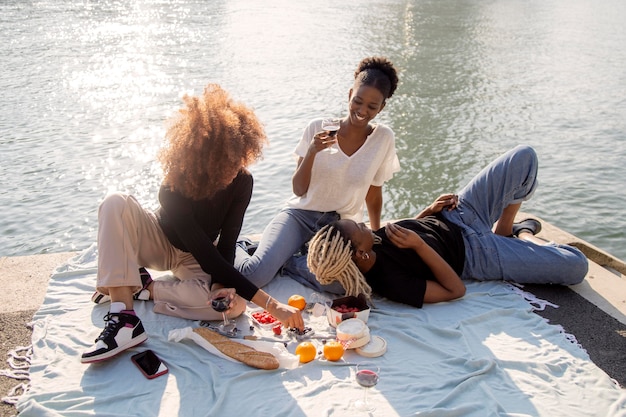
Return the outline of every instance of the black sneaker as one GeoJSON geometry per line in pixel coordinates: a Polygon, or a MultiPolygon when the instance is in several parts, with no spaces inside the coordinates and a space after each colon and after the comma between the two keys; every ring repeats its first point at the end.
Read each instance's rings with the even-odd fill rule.
{"type": "Polygon", "coordinates": [[[259,243],[257,242],[253,242],[249,239],[244,237],[244,238],[238,241],[237,240],[237,245],[241,247],[251,256],[254,254],[257,249],[259,245],[259,243]]]}
{"type": "Polygon", "coordinates": [[[149,300],[150,296],[150,292],[147,288],[153,281],[150,274],[144,267],[140,267],[139,269],[142,285],[142,289],[137,292],[133,295],[133,300],[141,300],[145,301],[149,300]]]}
{"type": "MultiPolygon", "coordinates": [[[[144,267],[140,267],[139,270],[142,284],[142,288],[132,296],[136,300],[141,300],[145,301],[149,300],[150,293],[147,288],[153,280],[150,274],[144,267]]],[[[102,293],[96,290],[92,295],[91,299],[94,303],[99,304],[103,304],[111,301],[110,296],[102,293]]]]}
{"type": "Polygon", "coordinates": [[[537,220],[532,218],[528,218],[518,222],[514,223],[512,229],[512,236],[519,237],[520,232],[525,231],[529,232],[534,235],[537,235],[542,229],[542,224],[537,220]]]}
{"type": "Polygon", "coordinates": [[[105,360],[110,358],[125,350],[140,344],[147,339],[147,335],[142,324],[140,319],[135,315],[123,313],[109,313],[103,317],[106,323],[104,329],[90,349],[81,355],[81,363],[88,363],[105,360]]]}

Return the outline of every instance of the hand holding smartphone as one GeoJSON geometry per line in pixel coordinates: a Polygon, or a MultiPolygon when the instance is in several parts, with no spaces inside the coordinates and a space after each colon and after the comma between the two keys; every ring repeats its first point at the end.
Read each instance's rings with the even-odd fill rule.
{"type": "Polygon", "coordinates": [[[168,373],[168,368],[158,357],[152,350],[148,350],[135,354],[131,357],[131,361],[139,368],[146,378],[153,379],[164,374],[168,373]]]}

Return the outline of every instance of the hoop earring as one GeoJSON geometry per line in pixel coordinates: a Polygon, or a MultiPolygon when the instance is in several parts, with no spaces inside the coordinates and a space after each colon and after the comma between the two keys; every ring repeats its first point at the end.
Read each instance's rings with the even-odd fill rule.
{"type": "Polygon", "coordinates": [[[361,259],[365,260],[369,260],[370,258],[370,257],[369,253],[366,252],[365,251],[361,257],[361,259]]]}

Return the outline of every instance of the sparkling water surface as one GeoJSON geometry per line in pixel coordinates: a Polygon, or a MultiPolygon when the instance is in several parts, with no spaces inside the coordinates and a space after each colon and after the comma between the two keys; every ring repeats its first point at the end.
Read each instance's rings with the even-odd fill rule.
{"type": "Polygon", "coordinates": [[[540,186],[532,201],[523,208],[619,257],[626,260],[626,25],[626,2],[578,0],[564,2],[522,1],[427,1],[375,0],[295,2],[153,0],[117,1],[44,0],[40,1],[5,0],[0,5],[0,92],[0,257],[84,249],[96,241],[98,204],[109,190],[133,193],[145,207],[156,208],[161,171],[155,157],[163,138],[165,120],[179,107],[184,93],[199,93],[208,82],[219,83],[235,97],[253,106],[265,125],[270,141],[263,160],[251,168],[255,176],[255,192],[244,223],[244,233],[260,233],[291,193],[290,178],[296,165],[292,153],[306,123],[313,117],[344,115],[356,63],[367,55],[387,55],[400,70],[400,86],[378,119],[395,130],[402,169],[385,187],[384,218],[410,217],[442,192],[455,191],[492,159],[519,142],[535,146],[540,158],[540,186]]]}

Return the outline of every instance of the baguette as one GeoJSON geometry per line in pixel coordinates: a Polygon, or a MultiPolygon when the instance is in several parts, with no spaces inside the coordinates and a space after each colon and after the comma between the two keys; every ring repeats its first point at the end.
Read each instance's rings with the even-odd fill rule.
{"type": "Polygon", "coordinates": [[[274,355],[265,352],[261,352],[249,346],[234,341],[225,336],[203,327],[199,327],[192,330],[210,343],[221,352],[234,359],[256,368],[268,370],[278,369],[279,362],[274,355]]]}

